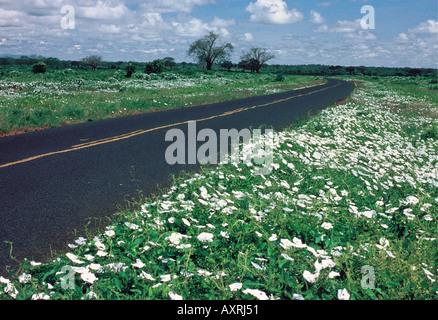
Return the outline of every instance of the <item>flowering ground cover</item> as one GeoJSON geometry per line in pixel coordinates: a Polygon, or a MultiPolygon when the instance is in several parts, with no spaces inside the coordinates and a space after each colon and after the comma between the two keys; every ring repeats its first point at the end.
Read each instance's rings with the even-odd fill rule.
{"type": "Polygon", "coordinates": [[[278,82],[275,75],[221,72],[210,73],[194,72],[190,75],[168,72],[158,75],[138,72],[128,79],[123,70],[103,70],[93,71],[64,69],[66,70],[51,70],[44,74],[34,74],[29,70],[18,71],[4,71],[5,75],[0,78],[0,134],[29,131],[41,128],[47,128],[103,119],[137,114],[166,109],[187,107],[231,100],[241,98],[290,90],[299,87],[318,84],[325,82],[318,77],[308,76],[285,76],[278,82]]]}
{"type": "Polygon", "coordinates": [[[62,254],[50,263],[25,262],[17,279],[0,278],[0,299],[281,299],[342,299],[438,299],[438,248],[437,244],[438,196],[438,119],[435,114],[438,105],[436,95],[424,93],[418,88],[406,93],[410,87],[406,85],[404,91],[390,80],[369,80],[358,81],[358,87],[345,103],[323,110],[316,116],[294,125],[287,130],[263,136],[265,140],[271,141],[274,154],[271,174],[255,175],[257,164],[252,147],[265,141],[251,141],[241,148],[241,161],[203,168],[200,173],[176,179],[174,185],[160,196],[143,200],[136,209],[123,212],[100,234],[77,239],[68,254],[62,254]]]}

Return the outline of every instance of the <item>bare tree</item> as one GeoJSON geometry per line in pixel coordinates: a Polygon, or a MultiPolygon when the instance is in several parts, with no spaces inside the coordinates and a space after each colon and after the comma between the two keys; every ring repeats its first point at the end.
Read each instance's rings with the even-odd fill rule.
{"type": "Polygon", "coordinates": [[[231,43],[226,43],[218,45],[217,42],[219,35],[211,32],[209,34],[191,44],[187,53],[189,57],[190,56],[196,59],[201,63],[204,63],[207,70],[211,70],[214,63],[218,61],[226,59],[234,48],[231,43]]]}
{"type": "Polygon", "coordinates": [[[264,48],[254,47],[250,49],[249,50],[249,51],[243,53],[241,57],[242,61],[247,61],[248,65],[252,72],[256,71],[254,72],[260,73],[260,70],[263,65],[268,61],[274,58],[276,56],[272,54],[266,49],[264,48]]]}
{"type": "Polygon", "coordinates": [[[90,55],[92,56],[88,56],[82,59],[82,63],[86,66],[91,66],[94,71],[95,69],[96,71],[97,67],[102,60],[102,57],[97,55],[90,55]]]}

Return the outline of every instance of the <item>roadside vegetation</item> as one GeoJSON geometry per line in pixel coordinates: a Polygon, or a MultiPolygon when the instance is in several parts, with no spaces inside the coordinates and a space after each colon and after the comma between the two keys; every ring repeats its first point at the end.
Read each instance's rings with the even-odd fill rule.
{"type": "MultiPolygon", "coordinates": [[[[357,88],[345,103],[325,109],[315,116],[265,138],[273,141],[274,157],[271,174],[255,175],[256,162],[250,151],[254,141],[241,147],[241,162],[202,168],[196,175],[176,177],[173,186],[160,195],[145,199],[117,215],[101,234],[84,235],[69,245],[70,251],[47,263],[25,261],[19,271],[8,279],[0,277],[0,299],[264,299],[379,300],[438,299],[438,106],[437,90],[429,87],[431,78],[392,77],[378,78],[344,75],[343,78],[356,82],[357,88]]],[[[194,78],[184,78],[199,84],[174,88],[171,81],[163,79],[153,80],[168,89],[150,88],[153,100],[169,104],[176,98],[181,103],[191,95],[206,100],[206,93],[221,88],[237,88],[247,91],[279,90],[269,74],[199,74],[194,78]],[[164,92],[171,92],[172,97],[164,101],[164,92]]],[[[129,103],[128,97],[138,94],[135,80],[123,80],[126,91],[120,91],[120,80],[93,88],[99,81],[84,79],[80,90],[97,92],[92,97],[102,106],[113,105],[115,112],[129,103]],[[113,94],[128,92],[123,102],[112,102],[110,87],[118,91],[113,94]]],[[[19,90],[17,96],[5,101],[26,100],[25,94],[19,90]]],[[[81,94],[74,90],[56,88],[67,92],[66,97],[81,94]]],[[[298,79],[285,76],[286,82],[297,84],[298,79]]],[[[15,75],[18,84],[26,76],[15,75]]],[[[303,84],[316,79],[302,77],[303,84]]],[[[61,86],[71,81],[55,82],[61,86]]],[[[42,85],[39,90],[53,90],[42,85]]]]}
{"type": "Polygon", "coordinates": [[[50,69],[42,73],[34,73],[31,66],[9,66],[1,68],[0,85],[0,135],[68,125],[116,117],[132,115],[175,108],[181,108],[285,91],[301,87],[324,83],[324,78],[316,76],[299,76],[293,75],[278,77],[274,74],[256,74],[237,72],[230,72],[223,70],[205,71],[195,65],[189,66],[181,66],[172,70],[159,61],[154,61],[140,70],[133,63],[119,69],[99,69],[95,71],[84,69],[50,69]]]}

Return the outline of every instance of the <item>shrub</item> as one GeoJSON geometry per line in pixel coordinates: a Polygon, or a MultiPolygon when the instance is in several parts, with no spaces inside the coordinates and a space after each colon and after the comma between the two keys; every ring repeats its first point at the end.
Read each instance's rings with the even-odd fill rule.
{"type": "Polygon", "coordinates": [[[145,73],[149,74],[153,73],[158,74],[163,72],[167,69],[164,61],[160,59],[157,59],[155,60],[146,64],[145,73]]]}
{"type": "Polygon", "coordinates": [[[36,74],[37,73],[45,73],[46,71],[46,64],[43,62],[39,62],[35,64],[34,64],[32,68],[32,72],[36,74]]]}
{"type": "Polygon", "coordinates": [[[280,82],[284,81],[284,77],[283,73],[279,73],[279,75],[278,73],[275,79],[275,81],[279,81],[280,82]]]}
{"type": "Polygon", "coordinates": [[[130,78],[135,71],[135,67],[134,65],[130,63],[130,64],[127,66],[126,71],[127,69],[126,78],[130,78]]]}

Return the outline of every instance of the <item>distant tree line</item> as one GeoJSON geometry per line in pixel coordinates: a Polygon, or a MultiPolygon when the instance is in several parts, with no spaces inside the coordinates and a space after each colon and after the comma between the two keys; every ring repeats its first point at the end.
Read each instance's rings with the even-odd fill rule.
{"type": "Polygon", "coordinates": [[[318,75],[322,76],[339,75],[354,75],[377,76],[405,76],[438,77],[438,69],[428,68],[391,67],[378,67],[356,66],[343,66],[335,65],[337,66],[321,65],[270,65],[266,67],[266,72],[277,73],[282,73],[285,75],[318,75]]]}
{"type": "Polygon", "coordinates": [[[265,73],[269,73],[285,75],[306,75],[329,76],[341,75],[392,76],[438,77],[438,69],[429,68],[383,67],[324,65],[315,64],[307,65],[292,65],[266,64],[274,57],[267,49],[255,47],[243,52],[238,63],[234,63],[228,59],[233,47],[227,43],[218,43],[218,35],[211,33],[189,45],[188,56],[194,58],[198,63],[183,62],[178,64],[173,57],[167,57],[148,62],[103,61],[101,56],[92,55],[79,60],[61,60],[57,58],[33,55],[17,57],[0,57],[0,66],[29,66],[34,73],[43,73],[48,69],[64,69],[68,68],[75,69],[124,69],[128,78],[137,71],[148,73],[161,73],[167,71],[181,71],[188,72],[192,69],[199,67],[205,70],[212,70],[214,65],[230,72],[243,72],[260,73],[262,68],[265,73]]]}

